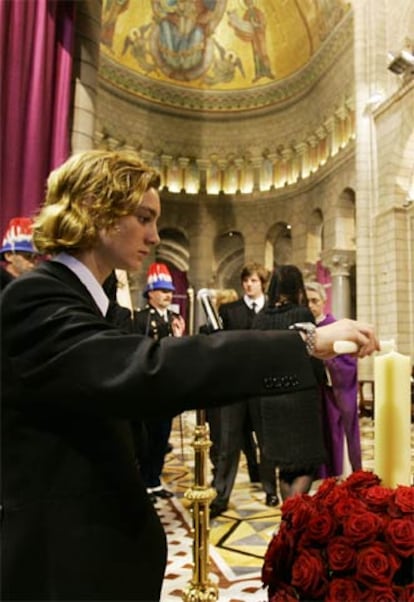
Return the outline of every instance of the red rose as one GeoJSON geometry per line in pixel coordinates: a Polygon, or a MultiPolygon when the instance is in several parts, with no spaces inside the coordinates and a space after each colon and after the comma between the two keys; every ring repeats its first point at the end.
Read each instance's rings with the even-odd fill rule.
{"type": "Polygon", "coordinates": [[[373,511],[383,511],[385,512],[391,499],[393,495],[393,491],[392,489],[377,485],[375,485],[370,488],[364,493],[364,500],[368,508],[373,511]]]}
{"type": "Polygon", "coordinates": [[[328,567],[334,571],[342,571],[340,572],[348,571],[354,568],[356,563],[356,552],[354,548],[344,536],[336,536],[328,543],[327,550],[328,567]]]}
{"type": "Polygon", "coordinates": [[[390,506],[390,514],[393,516],[401,516],[405,514],[414,515],[414,487],[404,486],[401,485],[395,490],[394,495],[391,501],[390,506]]]}
{"type": "Polygon", "coordinates": [[[327,577],[325,568],[321,553],[317,550],[310,550],[304,550],[299,554],[294,562],[292,569],[292,577],[291,582],[293,586],[297,588],[300,594],[306,597],[315,598],[321,598],[327,590],[327,577]]]}
{"type": "Polygon", "coordinates": [[[305,534],[304,533],[306,539],[311,542],[315,542],[319,544],[326,544],[331,539],[335,532],[337,524],[331,514],[326,511],[322,513],[314,516],[309,520],[305,534]]]}
{"type": "Polygon", "coordinates": [[[404,588],[404,598],[400,599],[404,602],[414,602],[414,583],[411,583],[404,588]]]}
{"type": "Polygon", "coordinates": [[[326,602],[355,602],[361,600],[361,591],[358,586],[352,578],[335,578],[329,583],[325,601],[326,602]]]}
{"type": "Polygon", "coordinates": [[[407,558],[414,554],[414,522],[410,519],[392,519],[387,525],[385,531],[385,538],[393,552],[405,558],[407,558]]]}
{"type": "Polygon", "coordinates": [[[280,584],[277,589],[269,599],[269,602],[297,602],[297,596],[295,591],[293,587],[292,587],[287,584],[280,584]]]}
{"type": "Polygon", "coordinates": [[[274,536],[270,542],[265,555],[262,571],[262,580],[265,585],[274,586],[280,582],[287,581],[290,577],[295,545],[295,540],[291,530],[287,527],[286,523],[282,522],[279,532],[274,536]]]}
{"type": "Polygon", "coordinates": [[[401,598],[397,597],[397,592],[391,587],[372,587],[361,596],[360,601],[363,602],[401,602],[401,598]]]}
{"type": "Polygon", "coordinates": [[[344,493],[341,489],[341,486],[338,485],[335,489],[333,489],[322,499],[317,501],[317,505],[318,509],[322,510],[329,509],[329,510],[337,504],[344,497],[344,493]]]}
{"type": "Polygon", "coordinates": [[[358,514],[366,512],[367,509],[363,502],[358,499],[350,497],[347,495],[342,495],[333,507],[332,510],[338,520],[341,521],[346,517],[352,514],[358,514]]]}
{"type": "Polygon", "coordinates": [[[337,487],[338,481],[336,477],[330,477],[323,480],[319,486],[312,499],[317,503],[324,500],[331,492],[336,491],[337,487]]]}
{"type": "Polygon", "coordinates": [[[380,484],[380,478],[372,472],[359,470],[354,472],[349,475],[344,483],[345,487],[350,490],[354,492],[361,492],[370,487],[380,484]]]}
{"type": "Polygon", "coordinates": [[[287,498],[282,505],[282,519],[286,520],[292,527],[296,531],[300,531],[306,527],[309,520],[313,513],[315,512],[311,504],[311,498],[306,494],[302,495],[297,495],[287,498]]]}
{"type": "Polygon", "coordinates": [[[385,585],[390,585],[393,578],[400,565],[400,559],[393,554],[383,542],[376,542],[358,551],[357,554],[356,580],[370,588],[385,585]]]}
{"type": "Polygon", "coordinates": [[[382,521],[376,514],[369,512],[362,512],[364,513],[353,514],[345,518],[343,522],[343,532],[350,542],[356,544],[361,545],[373,542],[376,538],[382,526],[382,521]]]}

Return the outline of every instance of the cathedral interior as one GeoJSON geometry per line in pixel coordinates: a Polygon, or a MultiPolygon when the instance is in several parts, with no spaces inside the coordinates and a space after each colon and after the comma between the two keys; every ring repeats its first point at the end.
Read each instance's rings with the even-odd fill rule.
{"type": "MultiPolygon", "coordinates": [[[[385,1],[300,0],[291,2],[250,0],[150,1],[143,5],[133,0],[90,1],[78,3],[76,38],[78,71],[74,92],[72,150],[132,148],[162,173],[162,214],[159,225],[161,241],[150,261],[155,259],[184,274],[192,288],[240,288],[239,275],[244,262],[254,260],[270,268],[282,263],[295,263],[309,280],[318,280],[326,286],[332,311],[336,317],[356,317],[375,324],[381,339],[394,339],[397,350],[413,356],[414,350],[414,59],[414,9],[410,0],[385,1]]],[[[134,305],[143,304],[141,295],[146,273],[128,275],[134,305]]],[[[360,365],[361,377],[370,378],[372,361],[364,360],[360,365]]]]}
{"type": "MultiPolygon", "coordinates": [[[[119,274],[134,307],[143,307],[147,267],[154,261],[166,263],[179,284],[175,301],[195,330],[206,318],[194,300],[199,289],[234,288],[240,294],[240,273],[245,262],[256,261],[270,270],[281,264],[296,264],[307,280],[320,282],[327,288],[328,308],[337,318],[350,317],[373,324],[381,341],[394,341],[395,350],[414,359],[414,1],[410,0],[90,0],[76,0],[70,118],[70,153],[91,149],[133,149],[161,173],[160,241],[140,273],[119,274]]],[[[228,602],[263,602],[259,573],[263,554],[280,509],[267,509],[241,469],[236,489],[237,500],[227,516],[213,523],[213,544],[225,551],[213,561],[221,580],[219,586],[228,588],[228,602]],[[250,589],[231,591],[233,580],[250,589]],[[235,537],[236,527],[242,529],[239,540],[235,537]]],[[[159,503],[158,509],[166,527],[171,553],[165,586],[165,601],[178,599],[190,576],[188,508],[180,505],[193,480],[192,417],[185,416],[172,432],[174,451],[167,464],[166,479],[176,498],[159,503]],[[188,522],[177,520],[177,506],[188,522]]],[[[368,415],[362,415],[364,468],[373,468],[373,357],[358,361],[358,380],[368,385],[368,415]]]]}

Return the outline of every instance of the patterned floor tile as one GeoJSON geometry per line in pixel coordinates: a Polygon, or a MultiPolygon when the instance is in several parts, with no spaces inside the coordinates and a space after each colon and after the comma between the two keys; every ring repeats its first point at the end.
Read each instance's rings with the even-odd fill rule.
{"type": "MultiPolygon", "coordinates": [[[[263,559],[268,543],[280,524],[280,506],[269,508],[264,504],[265,497],[259,486],[253,485],[249,482],[245,463],[242,457],[236,482],[232,495],[229,508],[224,514],[211,521],[209,536],[209,554],[210,560],[209,579],[217,589],[219,602],[267,602],[267,595],[261,584],[260,576],[263,559]]],[[[195,422],[195,412],[188,412],[175,420],[171,440],[174,451],[168,455],[163,476],[166,484],[175,494],[174,499],[158,501],[156,507],[166,531],[168,543],[168,563],[160,602],[176,602],[183,599],[183,592],[193,578],[193,541],[192,536],[193,520],[189,501],[183,496],[193,485],[194,450],[192,446],[195,422]]],[[[374,469],[374,427],[372,418],[362,416],[360,420],[363,468],[369,470],[374,469]]],[[[316,490],[321,481],[313,483],[312,491],[316,490]]],[[[207,474],[207,483],[211,481],[211,475],[207,474]]]]}

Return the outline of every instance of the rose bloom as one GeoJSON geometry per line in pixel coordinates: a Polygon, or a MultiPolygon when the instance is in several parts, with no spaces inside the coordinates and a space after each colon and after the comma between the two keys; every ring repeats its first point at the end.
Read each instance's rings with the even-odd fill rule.
{"type": "Polygon", "coordinates": [[[355,568],[356,562],[356,550],[344,536],[337,536],[330,540],[327,547],[327,557],[329,568],[335,571],[344,572],[355,568]]]}
{"type": "Polygon", "coordinates": [[[277,589],[269,599],[269,602],[297,602],[297,597],[295,591],[293,587],[287,584],[280,584],[277,589]]]}
{"type": "Polygon", "coordinates": [[[279,532],[271,541],[265,555],[264,562],[262,569],[262,580],[265,586],[268,585],[270,589],[280,582],[288,581],[290,578],[291,568],[293,561],[295,543],[295,539],[291,530],[287,527],[286,523],[282,522],[279,532]]]}
{"type": "Polygon", "coordinates": [[[343,491],[342,486],[338,485],[335,489],[331,490],[322,500],[317,502],[318,510],[323,511],[327,511],[332,512],[334,507],[342,500],[347,493],[343,491]]]}
{"type": "Polygon", "coordinates": [[[414,487],[400,485],[394,492],[394,494],[390,503],[390,507],[389,511],[391,515],[395,517],[400,516],[407,515],[411,515],[411,518],[414,518],[414,487]]]}
{"type": "Polygon", "coordinates": [[[282,518],[296,531],[300,531],[306,527],[310,518],[315,511],[311,504],[311,498],[306,494],[289,497],[285,500],[282,506],[282,518]]]}
{"type": "Polygon", "coordinates": [[[363,602],[402,602],[403,598],[397,597],[398,593],[395,589],[391,587],[372,587],[361,596],[360,601],[363,602]]]}
{"type": "Polygon", "coordinates": [[[366,512],[362,513],[354,514],[350,516],[346,517],[343,523],[343,533],[350,541],[352,543],[360,545],[366,544],[374,541],[379,533],[382,526],[382,521],[378,515],[370,512],[366,512]]]}
{"type": "Polygon", "coordinates": [[[379,477],[375,473],[368,471],[359,470],[350,474],[347,478],[344,484],[347,488],[352,490],[356,492],[358,491],[362,492],[366,489],[375,485],[380,485],[381,481],[379,477]]]}
{"type": "Polygon", "coordinates": [[[401,562],[399,558],[390,552],[386,544],[379,542],[375,542],[357,552],[356,580],[369,588],[390,585],[396,572],[400,566],[401,562]]]}
{"type": "Polygon", "coordinates": [[[350,497],[343,492],[340,498],[334,506],[332,510],[336,517],[339,521],[352,514],[359,514],[367,511],[367,507],[361,500],[350,497]]]}
{"type": "Polygon", "coordinates": [[[393,490],[379,485],[375,485],[370,488],[364,493],[364,500],[369,510],[376,512],[381,511],[386,511],[389,503],[393,495],[393,490]]]}
{"type": "Polygon", "coordinates": [[[361,591],[353,578],[334,578],[329,584],[325,599],[325,602],[356,602],[361,600],[361,591]]]}
{"type": "Polygon", "coordinates": [[[404,598],[401,598],[402,602],[414,602],[414,583],[410,583],[412,584],[406,586],[404,589],[404,598]]]}
{"type": "Polygon", "coordinates": [[[386,540],[393,552],[394,552],[406,559],[414,553],[414,522],[410,519],[393,519],[388,524],[385,530],[385,536],[386,540]]]}
{"type": "Polygon", "coordinates": [[[318,544],[326,544],[331,539],[335,532],[337,525],[331,514],[325,511],[310,518],[306,531],[304,534],[304,540],[301,541],[301,545],[306,545],[304,541],[314,542],[318,544]]]}
{"type": "Polygon", "coordinates": [[[314,495],[312,499],[317,503],[321,501],[325,502],[325,500],[332,492],[336,492],[338,488],[338,481],[336,477],[329,477],[324,479],[318,488],[314,495]]]}
{"type": "Polygon", "coordinates": [[[297,557],[292,568],[292,577],[291,581],[292,585],[298,589],[299,594],[305,597],[314,598],[318,599],[323,597],[327,589],[326,573],[323,559],[321,553],[317,550],[309,549],[311,550],[303,550],[297,557]]]}

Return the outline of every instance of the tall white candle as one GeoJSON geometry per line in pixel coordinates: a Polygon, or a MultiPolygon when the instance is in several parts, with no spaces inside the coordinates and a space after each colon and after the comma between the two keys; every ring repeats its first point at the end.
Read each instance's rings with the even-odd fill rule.
{"type": "Polygon", "coordinates": [[[411,428],[410,357],[391,351],[382,355],[375,357],[374,362],[375,423],[374,468],[375,473],[382,479],[382,484],[393,488],[400,484],[411,485],[411,428]]]}

